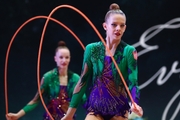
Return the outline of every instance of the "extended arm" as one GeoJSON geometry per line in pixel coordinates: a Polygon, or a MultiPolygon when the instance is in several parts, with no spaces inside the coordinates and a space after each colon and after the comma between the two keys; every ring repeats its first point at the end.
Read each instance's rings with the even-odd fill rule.
{"type": "Polygon", "coordinates": [[[131,93],[133,99],[135,103],[132,104],[131,109],[133,112],[140,116],[144,115],[143,114],[143,111],[141,107],[138,105],[140,93],[139,91],[138,82],[137,75],[138,77],[137,66],[137,52],[134,47],[131,47],[131,48],[128,54],[129,58],[128,56],[128,68],[129,76],[128,74],[129,84],[129,89],[131,93]]]}
{"type": "Polygon", "coordinates": [[[139,90],[138,84],[138,80],[137,76],[138,77],[137,62],[137,52],[134,47],[131,47],[131,48],[128,53],[128,75],[129,89],[131,93],[132,97],[134,101],[134,102],[138,104],[139,100],[140,93],[139,90]]]}
{"type": "MultiPolygon", "coordinates": [[[[26,114],[28,112],[34,109],[38,104],[40,99],[39,98],[39,93],[37,92],[34,98],[22,109],[18,112],[16,113],[9,113],[6,115],[6,119],[9,120],[16,120],[20,118],[26,114]]],[[[45,93],[44,92],[44,89],[41,89],[41,94],[45,93]]],[[[41,82],[41,86],[42,85],[44,81],[42,78],[41,82]]]]}
{"type": "Polygon", "coordinates": [[[88,85],[89,79],[91,79],[92,75],[91,77],[92,73],[92,67],[90,57],[91,56],[90,53],[90,46],[87,46],[85,51],[84,56],[82,71],[81,76],[78,82],[75,87],[72,98],[70,104],[69,108],[65,117],[60,120],[72,120],[73,117],[80,102],[81,102],[83,95],[84,95],[88,85]]]}

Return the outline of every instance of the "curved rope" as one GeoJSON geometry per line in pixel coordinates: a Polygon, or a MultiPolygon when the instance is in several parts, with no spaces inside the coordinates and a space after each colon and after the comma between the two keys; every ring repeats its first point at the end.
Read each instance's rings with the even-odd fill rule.
{"type": "MultiPolygon", "coordinates": [[[[28,23],[36,19],[41,18],[47,18],[47,16],[37,16],[33,17],[28,20],[21,25],[16,31],[11,39],[9,44],[8,47],[5,60],[5,65],[4,72],[5,70],[4,75],[4,81],[5,97],[6,115],[8,112],[8,92],[7,87],[8,89],[7,84],[7,73],[8,63],[9,53],[13,42],[15,38],[21,29],[28,23]]],[[[59,21],[53,18],[51,18],[49,19],[57,23],[62,26],[72,34],[80,44],[81,45],[84,50],[85,48],[82,42],[81,41],[69,28],[59,21]]],[[[41,101],[44,107],[45,104],[43,100],[41,98],[41,101]]],[[[48,115],[49,113],[46,107],[45,108],[45,110],[47,111],[48,115]]]]}
{"type": "MultiPolygon", "coordinates": [[[[37,69],[37,76],[38,90],[42,103],[44,107],[48,114],[51,118],[53,120],[52,116],[51,116],[46,107],[43,100],[40,89],[40,59],[42,47],[42,44],[43,40],[47,25],[49,21],[49,20],[53,20],[53,21],[57,22],[69,31],[71,31],[70,29],[64,26],[63,25],[62,23],[60,24],[60,22],[55,20],[56,19],[51,18],[51,16],[57,9],[65,7],[69,8],[77,12],[89,23],[96,33],[103,43],[104,45],[107,49],[113,62],[114,62],[116,68],[121,78],[127,92],[129,96],[132,103],[133,105],[134,103],[134,102],[124,79],[120,70],[109,49],[105,43],[104,39],[102,37],[99,32],[87,16],[81,12],[81,11],[74,7],[69,5],[61,5],[52,10],[48,17],[46,16],[40,16],[34,17],[25,22],[24,24],[19,27],[19,28],[13,36],[8,47],[7,54],[6,53],[5,68],[5,93],[6,109],[6,113],[8,113],[8,104],[7,87],[7,67],[9,52],[13,41],[18,32],[22,29],[22,27],[28,23],[29,22],[35,19],[40,18],[46,18],[46,23],[45,23],[41,37],[39,48],[38,55],[37,64],[38,62],[37,69]]],[[[81,45],[83,48],[84,50],[85,48],[78,37],[72,32],[70,32],[77,40],[81,45]]]]}
{"type": "MultiPolygon", "coordinates": [[[[132,103],[133,104],[134,104],[134,100],[132,98],[131,94],[127,85],[121,72],[114,58],[113,57],[113,56],[106,44],[103,38],[97,29],[87,16],[78,9],[70,5],[60,5],[53,9],[46,20],[46,22],[44,26],[42,34],[39,48],[38,61],[38,66],[39,66],[41,51],[41,50],[43,39],[47,25],[50,18],[55,11],[59,9],[64,7],[65,8],[69,8],[75,11],[81,15],[90,25],[94,30],[103,43],[106,48],[107,48],[108,52],[109,53],[111,58],[114,63],[117,70],[121,78],[127,92],[130,99],[132,103]]],[[[38,71],[38,76],[39,74],[39,70],[37,67],[38,71]]]]}

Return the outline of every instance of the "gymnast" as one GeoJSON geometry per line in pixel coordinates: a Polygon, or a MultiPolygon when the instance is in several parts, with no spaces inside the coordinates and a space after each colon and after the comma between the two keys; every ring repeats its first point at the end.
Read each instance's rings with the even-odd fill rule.
{"type": "Polygon", "coordinates": [[[87,111],[87,114],[85,120],[128,120],[128,113],[133,112],[140,116],[144,115],[143,114],[143,109],[139,105],[140,93],[138,85],[138,81],[137,76],[138,76],[137,63],[137,53],[136,49],[132,46],[126,43],[121,39],[126,29],[126,17],[124,13],[120,8],[118,4],[114,3],[110,5],[110,8],[105,16],[105,20],[103,24],[103,27],[106,32],[105,43],[106,45],[103,44],[103,42],[96,42],[88,44],[85,49],[81,76],[75,88],[67,113],[61,120],[72,120],[78,106],[84,93],[89,91],[86,103],[84,105],[87,111]],[[121,78],[118,73],[114,63],[112,60],[111,55],[114,58],[128,86],[129,91],[132,96],[133,101],[130,106],[128,97],[127,92],[121,78]]]}

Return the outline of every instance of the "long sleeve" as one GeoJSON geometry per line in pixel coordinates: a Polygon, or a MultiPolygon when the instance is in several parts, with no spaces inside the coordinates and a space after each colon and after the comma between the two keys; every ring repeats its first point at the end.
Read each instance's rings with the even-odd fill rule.
{"type": "MultiPolygon", "coordinates": [[[[68,83],[68,95],[70,98],[71,100],[73,93],[73,92],[75,88],[75,87],[78,82],[80,78],[80,76],[78,74],[74,73],[71,75],[70,74],[71,77],[68,83]]],[[[81,101],[82,101],[83,104],[86,100],[86,94],[84,94],[81,101]]]]}
{"type": "Polygon", "coordinates": [[[27,113],[31,111],[37,107],[39,103],[39,100],[36,102],[31,103],[31,102],[27,104],[27,105],[23,107],[24,112],[27,113]]]}
{"type": "Polygon", "coordinates": [[[129,89],[131,93],[132,97],[134,101],[134,102],[138,103],[139,101],[140,94],[138,84],[138,77],[137,79],[138,75],[137,60],[137,53],[136,49],[132,46],[129,46],[130,50],[129,48],[128,55],[128,75],[129,89]]]}
{"type": "Polygon", "coordinates": [[[83,65],[82,70],[82,71],[80,79],[77,84],[74,90],[74,92],[70,103],[70,107],[75,108],[77,108],[82,99],[82,96],[84,100],[85,98],[86,97],[82,95],[84,95],[88,85],[88,83],[91,78],[92,72],[92,66],[90,57],[91,55],[91,48],[89,44],[88,47],[87,45],[84,53],[83,65]]]}
{"type": "MultiPolygon", "coordinates": [[[[23,107],[23,109],[25,112],[26,113],[30,112],[31,111],[37,107],[40,102],[40,97],[38,91],[35,96],[27,105],[23,107]]],[[[45,89],[47,85],[45,81],[44,83],[44,78],[42,78],[41,83],[41,93],[43,96],[44,93],[44,89],[45,91],[44,87],[45,89]]]]}

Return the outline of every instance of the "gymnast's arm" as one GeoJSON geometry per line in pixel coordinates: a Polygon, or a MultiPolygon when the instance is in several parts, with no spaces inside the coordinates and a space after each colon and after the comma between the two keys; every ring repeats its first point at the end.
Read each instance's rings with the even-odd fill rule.
{"type": "Polygon", "coordinates": [[[82,100],[82,98],[88,86],[88,83],[92,76],[92,64],[90,59],[91,55],[91,45],[87,45],[85,50],[83,64],[81,76],[78,82],[75,87],[73,94],[68,110],[66,114],[61,120],[72,120],[73,117],[79,104],[82,100]]]}
{"type": "MultiPolygon", "coordinates": [[[[35,108],[37,108],[35,107],[39,104],[40,100],[39,93],[37,92],[33,99],[25,106],[18,112],[16,113],[10,113],[6,114],[6,119],[9,120],[16,120],[20,118],[26,114],[27,112],[31,111],[35,108]]],[[[44,79],[42,79],[41,82],[41,87],[44,83],[44,79]]],[[[44,89],[41,89],[41,94],[45,93],[44,92],[44,89]]]]}
{"type": "Polygon", "coordinates": [[[137,67],[137,53],[136,49],[132,46],[129,46],[128,57],[128,69],[129,73],[130,73],[128,77],[129,83],[129,89],[131,93],[132,97],[132,98],[134,101],[134,102],[131,107],[131,110],[138,115],[141,116],[143,115],[143,111],[141,107],[138,105],[140,97],[140,94],[138,85],[138,81],[137,77],[138,73],[137,70],[138,72],[137,67]]]}
{"type": "Polygon", "coordinates": [[[133,99],[136,104],[140,103],[139,102],[140,97],[140,93],[138,85],[138,76],[137,78],[138,74],[137,59],[137,53],[136,49],[132,46],[129,46],[128,53],[127,51],[128,55],[128,69],[129,73],[128,78],[129,82],[128,80],[129,85],[129,89],[131,93],[133,99]]]}
{"type": "Polygon", "coordinates": [[[82,98],[87,88],[87,81],[83,82],[82,83],[82,79],[86,78],[87,80],[86,76],[88,75],[88,70],[87,65],[85,65],[84,74],[83,73],[80,79],[76,85],[74,91],[69,107],[69,108],[66,114],[67,118],[71,118],[69,119],[73,118],[74,115],[79,104],[82,100],[82,98]]]}

